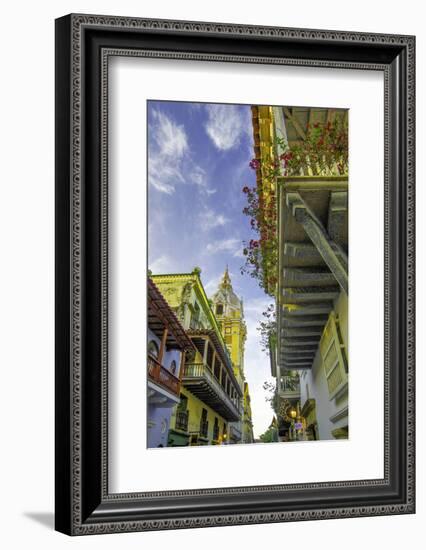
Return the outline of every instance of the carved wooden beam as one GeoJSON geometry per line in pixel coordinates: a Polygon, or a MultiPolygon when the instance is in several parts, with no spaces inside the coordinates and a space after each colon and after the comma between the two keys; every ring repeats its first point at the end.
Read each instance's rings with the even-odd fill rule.
{"type": "Polygon", "coordinates": [[[283,288],[282,294],[284,301],[288,303],[299,304],[317,302],[333,301],[339,295],[339,286],[333,287],[322,287],[288,288],[283,288]]]}
{"type": "Polygon", "coordinates": [[[315,245],[343,291],[348,295],[348,271],[341,258],[346,256],[343,250],[335,243],[330,238],[322,223],[315,215],[302,198],[299,193],[288,193],[286,197],[286,202],[297,222],[304,226],[305,231],[315,245]]]}
{"type": "Polygon", "coordinates": [[[336,284],[336,280],[333,274],[329,271],[319,267],[320,268],[310,267],[312,268],[299,267],[291,268],[287,267],[283,269],[283,279],[286,288],[291,287],[314,287],[312,286],[322,287],[329,286],[334,287],[336,284]]]}

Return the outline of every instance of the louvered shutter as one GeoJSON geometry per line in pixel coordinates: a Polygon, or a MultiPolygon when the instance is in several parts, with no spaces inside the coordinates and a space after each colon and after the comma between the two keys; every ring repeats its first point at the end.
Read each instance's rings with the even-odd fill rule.
{"type": "Polygon", "coordinates": [[[335,312],[331,312],[320,341],[320,351],[323,365],[327,381],[329,394],[330,399],[334,398],[337,394],[347,386],[348,380],[347,372],[344,355],[343,356],[344,345],[340,338],[337,328],[335,312]]]}

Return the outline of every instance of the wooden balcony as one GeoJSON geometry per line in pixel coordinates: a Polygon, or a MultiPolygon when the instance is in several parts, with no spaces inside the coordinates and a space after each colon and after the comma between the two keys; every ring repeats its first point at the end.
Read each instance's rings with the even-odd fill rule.
{"type": "Polygon", "coordinates": [[[148,355],[148,378],[170,392],[175,396],[179,396],[180,392],[180,380],[175,376],[168,370],[157,361],[157,359],[150,355],[148,355]]]}
{"type": "Polygon", "coordinates": [[[192,393],[209,406],[221,416],[229,421],[237,421],[241,418],[237,407],[222,387],[207,365],[200,363],[185,364],[182,384],[192,393]]]}

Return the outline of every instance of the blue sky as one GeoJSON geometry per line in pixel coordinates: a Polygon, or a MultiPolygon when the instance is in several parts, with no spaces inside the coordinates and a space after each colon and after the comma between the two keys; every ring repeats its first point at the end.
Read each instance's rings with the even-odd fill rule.
{"type": "Polygon", "coordinates": [[[240,268],[244,265],[243,242],[254,237],[248,218],[242,211],[247,202],[241,188],[255,185],[255,172],[249,168],[249,162],[253,156],[253,143],[250,106],[160,101],[148,101],[148,244],[149,268],[154,273],[168,273],[189,272],[197,265],[202,269],[201,279],[209,297],[215,292],[226,266],[228,264],[234,290],[243,300],[248,333],[245,356],[245,374],[250,387],[255,437],[264,432],[271,422],[273,412],[266,400],[262,385],[265,380],[271,380],[269,359],[260,348],[257,326],[262,317],[261,313],[271,301],[249,275],[241,275],[240,268]]]}

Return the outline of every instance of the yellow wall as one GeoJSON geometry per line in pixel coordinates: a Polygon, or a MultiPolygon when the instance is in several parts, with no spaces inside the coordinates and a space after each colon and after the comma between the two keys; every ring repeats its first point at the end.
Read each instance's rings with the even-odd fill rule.
{"type": "Polygon", "coordinates": [[[223,317],[223,335],[229,351],[234,368],[234,372],[241,385],[241,378],[243,377],[244,363],[244,345],[246,337],[246,330],[244,322],[239,315],[237,318],[223,317]]]}
{"type": "MultiPolygon", "coordinates": [[[[219,433],[222,437],[224,422],[227,426],[227,431],[229,431],[228,424],[225,420],[206,404],[183,387],[181,389],[181,394],[187,397],[188,400],[187,405],[187,410],[189,411],[188,428],[188,432],[199,432],[202,413],[203,408],[207,410],[208,432],[209,445],[213,440],[213,431],[215,418],[218,418],[219,426],[219,433]]],[[[176,408],[175,406],[172,414],[171,425],[172,429],[175,428],[176,408]]],[[[229,433],[227,433],[227,437],[229,437],[229,433]]]]}

